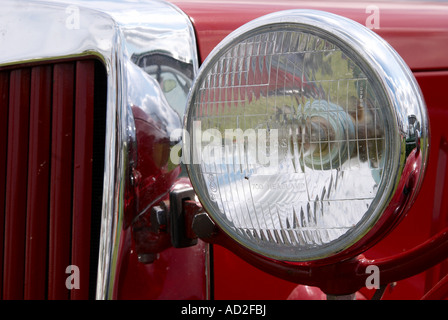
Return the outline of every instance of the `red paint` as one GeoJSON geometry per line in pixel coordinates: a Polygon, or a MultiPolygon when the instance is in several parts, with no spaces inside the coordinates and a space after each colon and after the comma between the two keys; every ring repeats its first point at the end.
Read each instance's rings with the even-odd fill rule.
{"type": "MultiPolygon", "coordinates": [[[[168,299],[191,300],[203,300],[207,298],[206,263],[206,244],[200,240],[195,246],[180,249],[172,248],[169,233],[153,234],[142,239],[138,229],[145,227],[144,223],[137,218],[132,225],[124,225],[118,252],[117,275],[113,299],[164,300],[168,299]],[[156,253],[156,259],[151,263],[142,263],[138,261],[138,255],[147,252],[156,253]]],[[[173,184],[173,188],[190,185],[188,180],[180,178],[173,184]]],[[[168,194],[167,194],[158,201],[168,201],[168,194]]]]}
{"type": "Polygon", "coordinates": [[[362,277],[363,272],[367,266],[372,264],[378,266],[381,272],[381,282],[385,284],[404,279],[424,271],[447,258],[445,252],[448,252],[448,226],[444,230],[430,238],[421,244],[405,252],[389,257],[369,260],[364,258],[359,259],[360,265],[357,276],[362,277]]]}
{"type": "Polygon", "coordinates": [[[205,241],[224,246],[249,263],[258,268],[281,279],[305,285],[319,287],[324,293],[334,295],[345,295],[353,293],[363,288],[370,273],[366,272],[369,265],[376,265],[380,271],[380,284],[387,284],[404,279],[424,271],[442,261],[447,257],[443,253],[448,252],[448,227],[443,231],[408,251],[398,254],[378,259],[368,259],[361,255],[351,259],[324,265],[313,262],[293,263],[273,260],[250,252],[240,244],[234,241],[221,231],[217,230],[216,234],[205,241]]]}
{"type": "Polygon", "coordinates": [[[447,275],[443,278],[430,289],[422,298],[422,300],[435,300],[448,299],[448,275],[447,275]]]}
{"type": "Polygon", "coordinates": [[[221,246],[213,245],[214,269],[214,285],[215,289],[214,294],[215,299],[220,300],[241,300],[245,299],[258,300],[282,300],[287,298],[297,285],[297,284],[277,277],[254,267],[244,260],[236,256],[235,254],[221,246]]]}
{"type": "Polygon", "coordinates": [[[120,271],[117,286],[117,290],[116,299],[161,300],[202,300],[206,299],[206,289],[205,269],[205,244],[201,241],[196,246],[180,249],[170,248],[161,252],[156,260],[150,264],[146,264],[140,263],[137,259],[137,254],[133,247],[130,230],[123,230],[123,245],[119,251],[123,253],[120,257],[120,271]]]}

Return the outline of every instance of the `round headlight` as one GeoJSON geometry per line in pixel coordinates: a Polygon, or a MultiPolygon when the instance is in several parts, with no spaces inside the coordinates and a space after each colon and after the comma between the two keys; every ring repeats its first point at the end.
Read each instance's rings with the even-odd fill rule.
{"type": "Polygon", "coordinates": [[[330,257],[350,247],[366,235],[379,221],[396,193],[409,155],[414,149],[421,153],[420,161],[425,162],[428,141],[426,108],[415,80],[405,63],[385,41],[360,24],[337,15],[311,10],[294,10],[272,14],[253,21],[238,29],[221,42],[203,64],[190,94],[184,134],[184,157],[192,183],[205,209],[222,230],[243,246],[267,257],[287,261],[307,261],[330,257]]]}

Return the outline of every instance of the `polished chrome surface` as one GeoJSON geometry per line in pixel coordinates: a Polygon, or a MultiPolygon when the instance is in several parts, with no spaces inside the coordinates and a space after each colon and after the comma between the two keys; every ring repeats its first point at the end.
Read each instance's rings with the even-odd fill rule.
{"type": "MultiPolygon", "coordinates": [[[[167,101],[154,78],[148,75],[144,58],[155,53],[162,54],[166,60],[175,61],[184,67],[181,71],[186,80],[180,81],[188,87],[194,77],[198,65],[194,32],[189,19],[177,8],[170,4],[160,1],[59,1],[55,2],[2,0],[0,15],[0,67],[17,64],[96,55],[104,64],[108,74],[107,117],[103,205],[97,292],[97,299],[113,298],[116,284],[117,259],[121,238],[124,208],[123,197],[129,171],[135,160],[135,128],[133,116],[130,108],[133,103],[139,103],[159,121],[167,132],[180,127],[183,114],[182,101],[167,101]]],[[[176,85],[172,81],[167,84],[171,90],[176,85]]],[[[171,68],[170,64],[163,68],[171,68]]]]}
{"type": "Polygon", "coordinates": [[[277,260],[306,261],[327,258],[350,248],[374,228],[380,219],[404,204],[392,199],[404,193],[410,169],[415,171],[416,182],[412,197],[423,179],[428,152],[429,134],[426,107],[419,88],[409,68],[392,48],[380,37],[365,27],[351,20],[329,13],[311,10],[291,10],[268,15],[248,23],[231,34],[216,47],[202,65],[192,91],[188,105],[184,143],[189,143],[187,165],[192,182],[205,208],[213,218],[232,238],[255,252],[277,260]],[[232,135],[228,138],[223,132],[227,130],[254,130],[259,128],[278,136],[268,144],[279,146],[269,151],[276,163],[260,162],[255,138],[244,144],[232,135]],[[368,115],[362,121],[358,111],[368,115]]]}

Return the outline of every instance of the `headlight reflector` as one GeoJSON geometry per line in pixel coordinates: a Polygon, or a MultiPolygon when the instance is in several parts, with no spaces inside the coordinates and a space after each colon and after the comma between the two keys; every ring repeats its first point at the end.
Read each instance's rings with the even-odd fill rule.
{"type": "Polygon", "coordinates": [[[418,121],[420,130],[414,139],[426,139],[426,121],[425,106],[412,75],[399,57],[384,41],[362,26],[350,20],[331,14],[309,10],[297,10],[269,15],[247,24],[227,37],[211,54],[202,67],[190,94],[184,142],[189,151],[186,160],[193,185],[206,210],[220,227],[234,239],[251,250],[274,259],[290,261],[302,261],[326,258],[348,248],[369,232],[378,221],[396,191],[407,155],[405,150],[410,115],[418,121]]]}

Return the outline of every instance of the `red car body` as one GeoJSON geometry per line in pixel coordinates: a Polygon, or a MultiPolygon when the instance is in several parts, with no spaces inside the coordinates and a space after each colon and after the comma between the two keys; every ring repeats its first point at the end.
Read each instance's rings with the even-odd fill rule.
{"type": "MultiPolygon", "coordinates": [[[[445,96],[448,86],[448,3],[425,2],[311,1],[282,0],[278,1],[258,0],[233,1],[171,0],[172,4],[180,9],[192,23],[196,40],[199,65],[205,60],[215,46],[230,33],[247,22],[269,13],[291,9],[314,9],[334,13],[351,19],[370,27],[398,52],[412,71],[420,86],[428,109],[430,128],[430,148],[425,179],[412,207],[396,228],[363,254],[368,260],[380,260],[385,257],[396,257],[393,274],[397,275],[410,260],[418,260],[417,256],[427,247],[418,247],[442,231],[438,247],[447,248],[446,236],[448,225],[448,189],[445,185],[448,180],[448,101],[445,96]],[[376,17],[373,10],[378,10],[376,17]]],[[[206,299],[229,300],[292,300],[325,299],[325,294],[316,286],[308,286],[261,270],[246,261],[244,255],[237,255],[229,249],[199,239],[197,244],[183,248],[173,248],[169,239],[162,235],[145,232],[149,217],[140,214],[150,203],[152,207],[155,202],[170,202],[169,191],[191,185],[187,176],[178,177],[180,169],[165,166],[170,149],[169,139],[152,115],[152,110],[142,105],[133,104],[130,109],[135,120],[135,136],[138,147],[135,170],[129,175],[130,183],[126,185],[124,204],[124,215],[115,249],[110,253],[113,258],[114,278],[107,297],[114,299],[135,299],[166,300],[176,299],[201,300],[206,299]],[[143,249],[153,251],[157,254],[148,258],[152,261],[143,262],[139,257],[143,249]],[[144,247],[152,241],[157,242],[158,248],[144,247]]],[[[445,251],[437,255],[445,258],[426,268],[424,263],[417,263],[406,269],[405,276],[389,284],[384,293],[382,299],[420,299],[436,287],[440,289],[428,298],[448,299],[448,262],[445,251]]],[[[362,287],[357,294],[358,299],[370,299],[376,291],[362,287]]],[[[355,280],[356,274],[341,274],[341,281],[351,282],[355,280]]],[[[325,283],[332,280],[324,276],[319,281],[325,283]]]]}
{"type": "MultiPolygon", "coordinates": [[[[194,25],[201,62],[205,59],[213,48],[228,34],[245,23],[268,13],[290,9],[318,9],[342,15],[365,25],[372,13],[367,10],[368,5],[375,5],[380,11],[378,26],[374,31],[386,40],[402,56],[413,72],[422,90],[428,109],[431,127],[431,146],[426,177],[415,204],[397,228],[364,254],[372,259],[395,255],[412,249],[448,226],[448,205],[445,184],[447,177],[447,158],[448,146],[446,140],[448,132],[445,123],[448,119],[448,104],[443,96],[448,84],[448,7],[445,3],[377,2],[349,1],[345,2],[323,1],[315,2],[293,1],[189,1],[172,1],[189,16],[194,25]]],[[[320,299],[323,295],[319,289],[306,287],[276,277],[259,270],[225,248],[213,246],[213,298],[221,299],[320,299]]],[[[205,294],[199,288],[193,291],[202,275],[194,272],[194,261],[186,258],[183,251],[195,252],[191,247],[180,252],[170,248],[170,257],[163,263],[171,266],[165,274],[163,267],[155,272],[156,265],[148,267],[139,265],[136,259],[129,259],[128,269],[118,298],[203,298],[205,294]],[[180,264],[179,277],[171,276],[171,268],[178,268],[180,264]],[[190,271],[193,277],[185,281],[183,274],[190,271]],[[190,289],[185,290],[174,283],[180,283],[190,289]],[[190,291],[186,296],[181,292],[190,291]]],[[[448,273],[448,262],[444,261],[425,271],[392,284],[384,293],[383,299],[420,299],[448,273]]],[[[362,296],[369,298],[374,294],[372,290],[362,289],[362,296]]],[[[351,281],[348,275],[346,281],[351,281]]]]}

